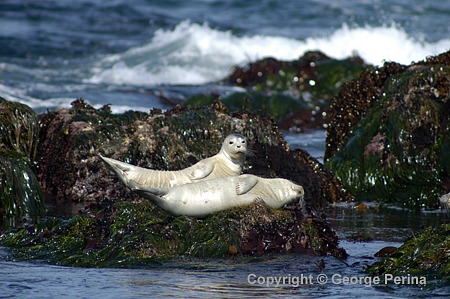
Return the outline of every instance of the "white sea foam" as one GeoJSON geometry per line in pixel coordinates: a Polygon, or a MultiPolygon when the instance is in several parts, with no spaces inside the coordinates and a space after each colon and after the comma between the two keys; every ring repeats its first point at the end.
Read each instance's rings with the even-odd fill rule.
{"type": "Polygon", "coordinates": [[[9,101],[13,101],[22,103],[27,105],[34,109],[51,107],[55,108],[59,108],[70,107],[70,103],[75,99],[71,98],[56,98],[48,99],[44,100],[35,98],[27,95],[24,90],[19,89],[7,86],[0,84],[0,93],[2,97],[9,101]]]}
{"type": "MultiPolygon", "coordinates": [[[[22,90],[10,87],[0,84],[0,94],[3,98],[7,100],[21,103],[27,105],[31,108],[37,110],[49,108],[50,109],[66,108],[70,108],[72,102],[76,99],[72,98],[54,98],[40,99],[29,96],[22,90]]],[[[112,105],[110,110],[114,113],[122,113],[129,110],[149,112],[150,107],[140,106],[116,105],[112,105]]],[[[97,109],[104,107],[101,104],[92,105],[97,109]]]]}
{"type": "Polygon", "coordinates": [[[421,42],[410,37],[405,31],[394,24],[380,27],[367,27],[354,28],[344,25],[329,36],[323,37],[311,37],[305,40],[298,40],[286,37],[257,35],[253,36],[237,36],[228,31],[222,31],[211,28],[207,23],[202,25],[184,21],[172,30],[157,30],[150,42],[140,47],[132,48],[121,54],[107,56],[92,69],[93,75],[85,81],[92,83],[122,84],[141,85],[176,84],[202,84],[219,80],[227,76],[233,66],[257,60],[266,57],[272,57],[284,60],[291,60],[299,57],[308,50],[319,50],[332,57],[341,59],[357,53],[368,63],[380,65],[385,61],[394,61],[405,64],[424,59],[430,55],[435,55],[450,49],[450,38],[434,43],[421,42]]]}

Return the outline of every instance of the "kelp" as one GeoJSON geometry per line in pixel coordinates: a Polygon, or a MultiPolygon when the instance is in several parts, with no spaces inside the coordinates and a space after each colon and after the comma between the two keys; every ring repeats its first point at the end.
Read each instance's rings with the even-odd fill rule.
{"type": "Polygon", "coordinates": [[[0,227],[13,227],[17,225],[21,225],[24,221],[35,221],[45,212],[45,206],[38,181],[33,171],[35,165],[33,164],[36,153],[38,142],[38,131],[39,127],[36,115],[30,107],[19,103],[7,101],[0,97],[0,227]]]}
{"type": "Polygon", "coordinates": [[[37,116],[31,108],[21,103],[7,101],[0,97],[0,149],[4,149],[13,150],[32,160],[35,158],[38,141],[38,129],[39,129],[37,116]]]}
{"type": "Polygon", "coordinates": [[[0,150],[0,227],[13,227],[21,224],[23,220],[30,221],[36,221],[39,217],[43,215],[46,209],[38,181],[27,158],[14,151],[10,151],[0,150]]]}

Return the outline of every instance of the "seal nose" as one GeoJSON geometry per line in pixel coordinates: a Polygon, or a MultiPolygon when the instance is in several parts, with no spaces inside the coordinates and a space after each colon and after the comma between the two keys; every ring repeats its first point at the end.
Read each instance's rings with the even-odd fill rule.
{"type": "Polygon", "coordinates": [[[241,148],[241,145],[237,145],[237,148],[241,148]]]}

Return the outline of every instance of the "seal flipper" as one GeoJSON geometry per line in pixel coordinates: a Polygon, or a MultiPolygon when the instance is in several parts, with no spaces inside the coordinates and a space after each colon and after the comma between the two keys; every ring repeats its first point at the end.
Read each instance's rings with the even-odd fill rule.
{"type": "Polygon", "coordinates": [[[257,203],[261,203],[266,204],[266,202],[263,197],[257,196],[259,197],[256,197],[254,201],[257,203]]]}
{"type": "Polygon", "coordinates": [[[140,196],[151,201],[153,203],[162,209],[170,213],[170,211],[165,208],[164,208],[166,204],[166,199],[161,196],[168,194],[169,190],[170,189],[162,188],[151,188],[136,186],[138,187],[135,187],[131,188],[132,191],[137,193],[140,196]]]}
{"type": "Polygon", "coordinates": [[[236,185],[236,194],[238,195],[242,195],[248,192],[258,183],[258,179],[256,176],[250,175],[243,175],[239,177],[237,182],[236,185]]]}
{"type": "Polygon", "coordinates": [[[189,177],[193,180],[197,180],[202,179],[206,177],[211,174],[214,168],[214,165],[211,163],[203,163],[197,167],[190,173],[189,172],[189,177]]]}
{"type": "Polygon", "coordinates": [[[156,188],[141,186],[136,186],[130,189],[135,192],[139,192],[140,194],[149,193],[156,196],[163,196],[169,193],[169,189],[167,188],[156,188]]]}

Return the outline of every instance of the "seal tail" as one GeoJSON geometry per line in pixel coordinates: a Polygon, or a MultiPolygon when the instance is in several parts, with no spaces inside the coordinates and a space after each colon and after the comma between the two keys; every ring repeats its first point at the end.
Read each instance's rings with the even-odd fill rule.
{"type": "Polygon", "coordinates": [[[99,156],[104,163],[105,163],[108,168],[112,170],[127,187],[131,188],[135,185],[130,181],[129,174],[131,174],[132,173],[133,167],[132,165],[113,159],[101,156],[100,154],[99,156]]]}
{"type": "Polygon", "coordinates": [[[123,174],[126,172],[131,170],[132,169],[130,165],[126,163],[113,159],[105,157],[104,157],[101,155],[99,155],[99,156],[104,163],[118,175],[123,174]]]}

